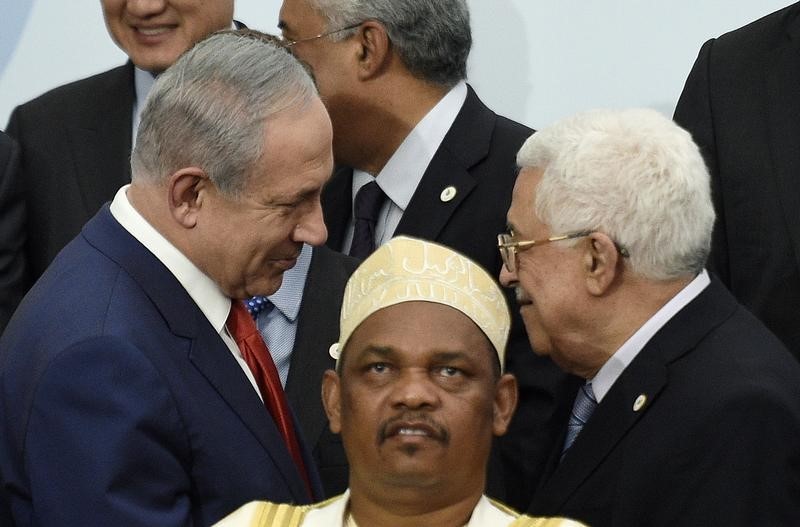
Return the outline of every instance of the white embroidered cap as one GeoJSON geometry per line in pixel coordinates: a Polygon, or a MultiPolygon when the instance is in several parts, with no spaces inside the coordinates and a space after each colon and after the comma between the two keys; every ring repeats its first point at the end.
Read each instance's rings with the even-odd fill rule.
{"type": "Polygon", "coordinates": [[[431,242],[405,236],[397,236],[379,248],[360,265],[347,282],[344,294],[340,318],[340,340],[329,348],[330,355],[337,361],[348,340],[357,327],[371,314],[383,308],[408,301],[426,301],[450,306],[464,313],[482,330],[494,347],[502,369],[504,362],[505,350],[510,328],[510,314],[505,297],[493,277],[480,266],[461,254],[447,247],[431,242]]]}

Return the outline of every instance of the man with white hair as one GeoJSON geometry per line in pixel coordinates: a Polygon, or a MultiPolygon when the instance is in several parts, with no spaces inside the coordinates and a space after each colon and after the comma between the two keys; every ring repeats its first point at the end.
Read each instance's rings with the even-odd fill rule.
{"type": "Polygon", "coordinates": [[[498,527],[505,526],[569,527],[578,525],[568,520],[524,517],[484,496],[485,472],[493,437],[505,434],[517,401],[515,377],[502,371],[511,318],[503,292],[490,274],[463,255],[435,243],[402,236],[394,238],[364,261],[347,283],[342,307],[339,343],[332,345],[331,354],[337,358],[336,369],[326,372],[323,382],[323,400],[332,430],[342,436],[350,467],[349,488],[343,495],[320,504],[302,507],[262,502],[248,504],[221,522],[219,526],[297,527],[376,526],[498,527]]]}
{"type": "Polygon", "coordinates": [[[775,336],[738,303],[721,284],[704,270],[714,219],[708,172],[689,134],[653,110],[593,111],[560,122],[528,139],[517,156],[521,171],[508,215],[508,233],[497,237],[504,264],[500,281],[516,290],[521,314],[537,352],[549,355],[561,368],[586,380],[579,389],[560,446],[554,453],[529,511],[538,514],[565,514],[594,526],[725,525],[798,525],[800,517],[800,367],[775,336]]]}

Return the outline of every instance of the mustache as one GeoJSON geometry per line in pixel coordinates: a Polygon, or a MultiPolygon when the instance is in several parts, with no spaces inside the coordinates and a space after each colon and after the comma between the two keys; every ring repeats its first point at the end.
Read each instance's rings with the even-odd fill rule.
{"type": "Polygon", "coordinates": [[[377,439],[379,445],[383,443],[389,438],[398,434],[399,430],[406,427],[421,428],[425,429],[431,438],[446,444],[450,442],[450,434],[448,430],[425,412],[414,411],[410,411],[399,414],[388,419],[381,424],[378,430],[377,439]]]}
{"type": "Polygon", "coordinates": [[[524,291],[519,285],[514,288],[514,293],[515,299],[518,304],[523,304],[530,303],[530,299],[527,296],[524,291]]]}

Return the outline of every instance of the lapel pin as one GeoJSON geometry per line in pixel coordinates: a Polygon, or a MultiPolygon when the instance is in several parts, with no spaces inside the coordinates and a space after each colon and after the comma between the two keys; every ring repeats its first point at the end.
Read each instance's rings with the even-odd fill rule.
{"type": "Polygon", "coordinates": [[[456,196],[457,192],[456,188],[453,186],[448,186],[442,190],[440,196],[440,200],[445,203],[450,201],[456,196]]]}
{"type": "Polygon", "coordinates": [[[645,405],[647,401],[647,396],[644,394],[640,394],[635,400],[633,406],[633,411],[636,412],[640,411],[645,405]]]}

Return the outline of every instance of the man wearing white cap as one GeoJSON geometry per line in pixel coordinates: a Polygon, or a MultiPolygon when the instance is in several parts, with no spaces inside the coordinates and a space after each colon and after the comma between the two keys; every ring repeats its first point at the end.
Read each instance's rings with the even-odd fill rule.
{"type": "Polygon", "coordinates": [[[332,432],[341,434],[350,465],[349,488],[342,496],[308,507],[253,501],[220,522],[219,526],[404,526],[560,526],[579,525],[568,520],[524,517],[483,495],[486,467],[493,437],[505,434],[517,402],[516,379],[501,372],[511,318],[504,296],[490,275],[475,263],[447,247],[408,237],[397,237],[377,250],[356,270],[346,287],[341,314],[340,340],[330,348],[337,361],[336,371],[326,371],[321,392],[332,432]]]}

